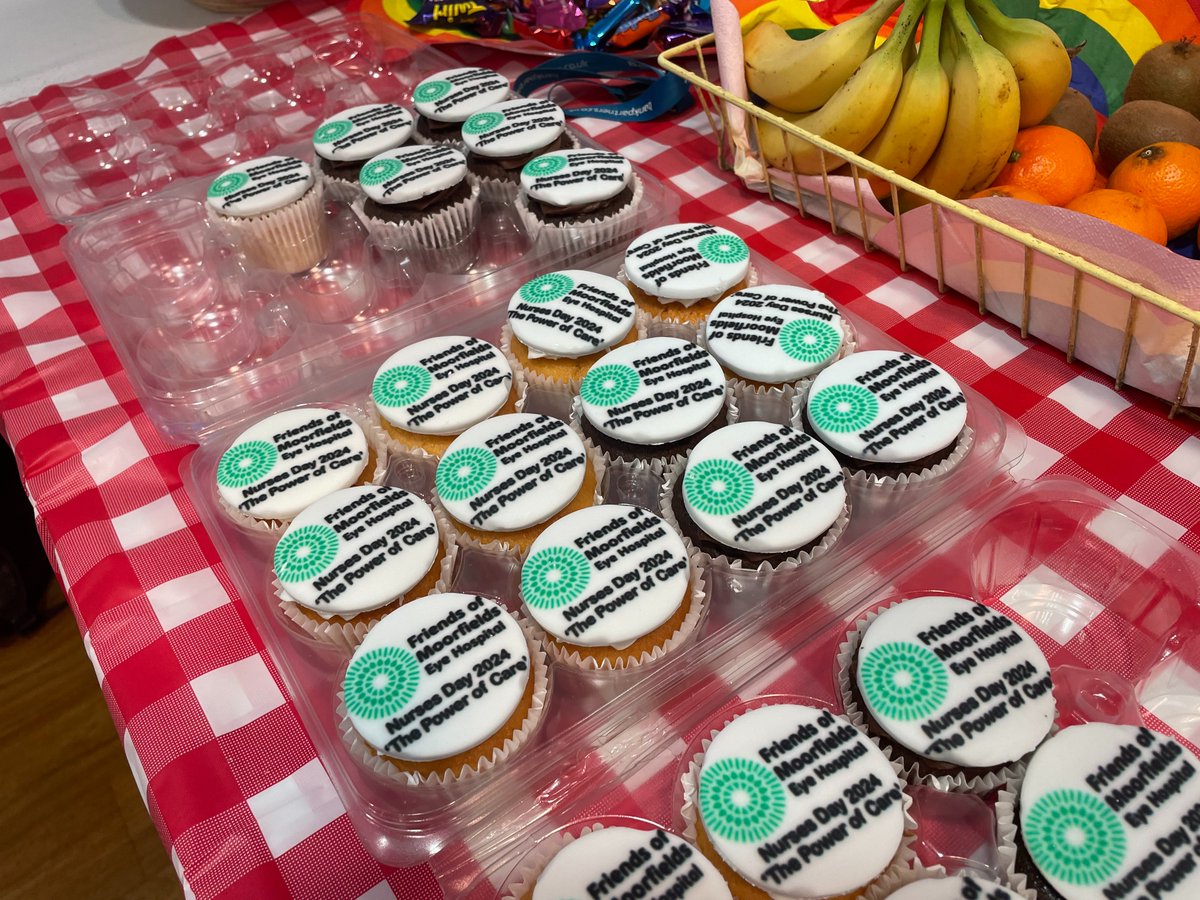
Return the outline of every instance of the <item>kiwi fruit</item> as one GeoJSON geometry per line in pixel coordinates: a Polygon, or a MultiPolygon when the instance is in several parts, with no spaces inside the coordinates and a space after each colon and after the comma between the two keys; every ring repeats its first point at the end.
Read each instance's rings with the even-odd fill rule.
{"type": "Polygon", "coordinates": [[[1146,52],[1134,65],[1124,96],[1126,102],[1141,100],[1156,100],[1182,109],[1200,118],[1200,48],[1188,38],[1162,44],[1146,52]]]}
{"type": "Polygon", "coordinates": [[[1162,141],[1172,141],[1185,143],[1200,147],[1200,120],[1180,108],[1155,100],[1137,100],[1123,105],[1112,114],[1100,133],[1098,150],[1101,162],[1106,171],[1111,172],[1123,159],[1145,146],[1162,141]]]}
{"type": "Polygon", "coordinates": [[[1058,103],[1040,124],[1058,126],[1071,131],[1080,136],[1089,148],[1094,148],[1097,135],[1097,120],[1095,110],[1086,96],[1074,88],[1068,88],[1058,103]]]}

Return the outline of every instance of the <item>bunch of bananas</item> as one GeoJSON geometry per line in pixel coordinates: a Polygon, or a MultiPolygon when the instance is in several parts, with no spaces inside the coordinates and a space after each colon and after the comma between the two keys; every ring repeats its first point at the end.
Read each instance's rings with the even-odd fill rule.
{"type": "MultiPolygon", "coordinates": [[[[802,129],[947,196],[958,199],[989,186],[1009,158],[1018,128],[1040,123],[1060,100],[1070,81],[1071,63],[1067,50],[1052,29],[1032,19],[1008,18],[989,0],[878,0],[860,15],[805,41],[795,40],[780,26],[767,20],[744,36],[747,81],[751,90],[768,104],[768,110],[802,129]],[[875,50],[876,34],[903,2],[903,8],[889,37],[875,50]]],[[[795,137],[786,139],[781,129],[765,123],[759,133],[764,156],[770,165],[810,176],[833,171],[846,163],[795,137]]]]}

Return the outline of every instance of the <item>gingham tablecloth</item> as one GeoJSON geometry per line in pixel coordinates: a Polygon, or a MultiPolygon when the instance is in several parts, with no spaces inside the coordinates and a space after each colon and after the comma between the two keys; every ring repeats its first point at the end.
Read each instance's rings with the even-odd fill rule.
{"type": "MultiPolygon", "coordinates": [[[[65,231],[42,212],[7,142],[0,137],[0,419],[18,458],[44,543],[71,603],[135,779],[188,894],[199,897],[432,898],[441,894],[430,867],[393,870],[373,861],[359,840],[179,479],[180,464],[192,449],[166,443],[151,426],[58,245],[65,231]]],[[[602,143],[641,164],[681,194],[681,219],[722,225],[745,237],[750,245],[983,393],[1024,427],[1030,443],[1014,475],[1028,480],[1053,473],[1077,477],[1194,549],[1200,550],[1200,441],[1195,424],[1167,420],[1158,401],[1115,393],[1101,377],[979,315],[961,298],[939,296],[933,281],[918,274],[901,275],[895,261],[828,232],[828,227],[747,191],[716,167],[707,119],[697,109],[683,117],[651,123],[576,122],[602,143]]],[[[281,4],[239,25],[223,24],[157,45],[144,61],[93,79],[102,88],[248,42],[320,14],[319,5],[281,4]]],[[[479,48],[463,48],[457,55],[517,75],[529,60],[479,48]]],[[[0,113],[11,120],[64,96],[51,88],[0,113]]],[[[659,779],[648,778],[638,790],[656,792],[659,779]]]]}

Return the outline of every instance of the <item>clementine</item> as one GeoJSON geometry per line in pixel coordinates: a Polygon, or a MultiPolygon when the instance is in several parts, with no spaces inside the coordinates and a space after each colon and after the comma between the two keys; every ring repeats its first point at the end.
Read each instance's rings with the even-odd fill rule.
{"type": "Polygon", "coordinates": [[[1109,186],[1115,189],[1129,192],[1145,198],[1157,208],[1166,222],[1169,237],[1174,238],[1195,228],[1200,219],[1200,148],[1185,143],[1164,141],[1149,145],[1126,157],[1113,171],[1109,179],[1109,186]]]}
{"type": "Polygon", "coordinates": [[[1002,197],[1021,200],[1032,203],[1043,205],[1050,205],[1049,201],[1044,197],[1030,190],[1014,186],[993,186],[971,195],[968,199],[981,199],[991,197],[1002,197]]]}
{"type": "Polygon", "coordinates": [[[1167,226],[1160,212],[1147,200],[1134,194],[1113,189],[1104,189],[1086,193],[1069,202],[1065,208],[1107,221],[1130,232],[1140,235],[1156,243],[1165,245],[1167,238],[1167,226]]]}
{"type": "Polygon", "coordinates": [[[1091,148],[1074,132],[1058,126],[1040,125],[1019,131],[1009,160],[992,184],[993,187],[1010,186],[1024,188],[1040,195],[1053,205],[1062,206],[1091,189],[1095,175],[1095,165],[1091,148]]]}

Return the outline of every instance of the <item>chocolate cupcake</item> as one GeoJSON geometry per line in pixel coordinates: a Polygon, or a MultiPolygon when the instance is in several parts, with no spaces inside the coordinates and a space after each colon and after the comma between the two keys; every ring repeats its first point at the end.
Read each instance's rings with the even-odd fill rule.
{"type": "Polygon", "coordinates": [[[317,168],[329,197],[349,203],[360,195],[359,174],[365,162],[385,151],[397,148],[407,142],[413,130],[413,118],[408,110],[395,104],[377,103],[353,107],[325,120],[314,132],[313,145],[317,160],[317,168]]]}
{"type": "Polygon", "coordinates": [[[418,143],[431,144],[447,144],[464,151],[461,132],[462,123],[474,113],[499,103],[511,96],[511,90],[508,80],[493,70],[480,67],[463,67],[443,71],[424,79],[413,90],[412,103],[417,115],[413,139],[418,143]]]}
{"type": "Polygon", "coordinates": [[[462,138],[466,147],[468,166],[471,172],[480,182],[484,197],[497,202],[512,202],[517,195],[520,175],[526,164],[536,157],[549,152],[574,148],[576,144],[565,128],[565,117],[561,108],[545,99],[516,99],[497,104],[470,116],[462,125],[462,138]]]}

